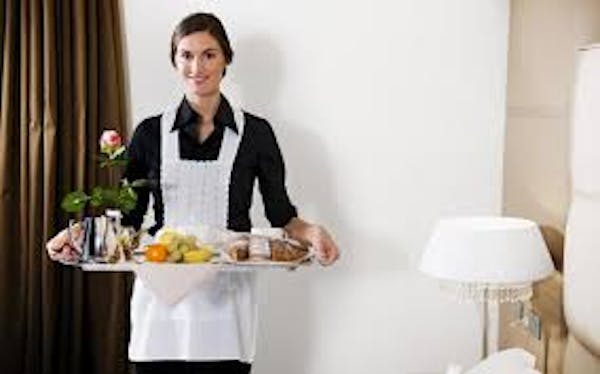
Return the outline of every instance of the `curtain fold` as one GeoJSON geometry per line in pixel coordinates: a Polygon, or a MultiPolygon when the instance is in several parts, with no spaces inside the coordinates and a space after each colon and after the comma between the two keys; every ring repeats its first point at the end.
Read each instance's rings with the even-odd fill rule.
{"type": "Polygon", "coordinates": [[[46,255],[44,247],[46,241],[65,226],[69,217],[58,208],[66,191],[77,189],[89,191],[92,185],[109,182],[109,177],[97,167],[98,139],[103,129],[111,128],[126,134],[126,108],[121,27],[118,0],[1,0],[0,5],[0,356],[0,372],[5,373],[127,373],[129,369],[126,351],[129,327],[129,301],[131,277],[121,274],[90,274],[51,262],[46,255]]]}

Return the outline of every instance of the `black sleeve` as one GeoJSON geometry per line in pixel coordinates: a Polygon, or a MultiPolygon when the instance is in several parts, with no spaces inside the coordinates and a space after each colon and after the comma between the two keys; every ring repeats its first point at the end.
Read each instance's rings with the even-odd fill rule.
{"type": "Polygon", "coordinates": [[[270,222],[273,227],[284,227],[292,218],[297,216],[297,210],[290,200],[285,185],[285,168],[283,158],[274,133],[272,128],[268,122],[263,120],[258,123],[258,134],[257,138],[258,154],[258,174],[259,187],[264,203],[266,217],[270,222]]]}
{"type": "MultiPolygon", "coordinates": [[[[145,148],[150,140],[148,131],[149,121],[145,120],[136,127],[134,134],[127,149],[128,162],[124,173],[123,178],[127,179],[130,183],[139,179],[147,179],[149,174],[149,165],[146,157],[147,153],[145,148]]],[[[140,187],[135,189],[138,197],[136,205],[134,209],[128,213],[124,214],[123,219],[123,224],[127,226],[133,226],[137,231],[141,226],[148,207],[150,191],[150,187],[140,187]]]]}

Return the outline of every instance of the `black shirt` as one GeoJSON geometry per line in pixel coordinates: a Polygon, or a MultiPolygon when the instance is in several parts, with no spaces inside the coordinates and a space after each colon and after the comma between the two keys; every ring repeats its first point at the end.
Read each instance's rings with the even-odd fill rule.
{"type": "MultiPolygon", "coordinates": [[[[252,226],[249,215],[254,183],[257,178],[264,203],[266,217],[274,227],[284,227],[297,213],[296,209],[291,203],[285,187],[285,172],[283,159],[272,128],[266,120],[245,112],[245,125],[243,134],[233,166],[229,190],[228,228],[237,231],[250,231],[252,226]]],[[[140,229],[149,202],[149,194],[153,195],[156,224],[150,230],[151,235],[163,226],[163,205],[160,184],[161,144],[161,115],[145,119],[137,126],[127,151],[129,160],[124,177],[131,181],[138,179],[150,179],[150,186],[137,189],[138,199],[135,209],[124,216],[123,223],[140,229]]],[[[214,131],[200,144],[197,129],[200,117],[184,98],[179,106],[172,131],[179,131],[179,151],[181,159],[202,161],[217,160],[226,126],[238,133],[232,108],[223,95],[213,121],[215,126],[214,131]]]]}

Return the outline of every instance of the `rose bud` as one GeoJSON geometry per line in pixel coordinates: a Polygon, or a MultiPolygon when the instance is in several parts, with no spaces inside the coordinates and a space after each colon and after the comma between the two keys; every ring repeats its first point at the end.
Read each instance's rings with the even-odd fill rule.
{"type": "Polygon", "coordinates": [[[102,134],[100,140],[100,147],[102,153],[111,154],[116,150],[122,145],[122,140],[120,136],[117,131],[113,130],[105,130],[102,134]]]}

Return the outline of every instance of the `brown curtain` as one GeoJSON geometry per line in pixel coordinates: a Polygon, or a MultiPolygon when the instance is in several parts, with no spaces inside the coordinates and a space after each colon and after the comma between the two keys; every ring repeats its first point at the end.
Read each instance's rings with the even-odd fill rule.
{"type": "Polygon", "coordinates": [[[66,225],[68,216],[59,209],[60,199],[68,191],[75,189],[89,190],[90,186],[106,181],[108,177],[100,172],[96,161],[99,135],[104,128],[113,128],[125,134],[126,118],[123,70],[122,38],[118,0],[0,0],[0,304],[0,372],[4,374],[77,373],[127,373],[128,305],[131,279],[122,274],[90,274],[49,261],[44,248],[45,242],[66,225]]]}

